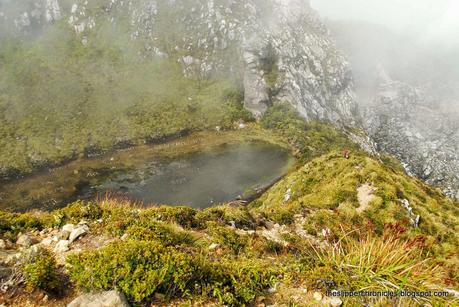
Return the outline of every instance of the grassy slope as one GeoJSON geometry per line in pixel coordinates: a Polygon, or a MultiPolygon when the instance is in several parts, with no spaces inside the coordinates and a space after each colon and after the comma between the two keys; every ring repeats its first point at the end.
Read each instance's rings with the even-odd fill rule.
{"type": "MultiPolygon", "coordinates": [[[[353,148],[350,160],[342,158],[339,149],[353,147],[342,134],[327,125],[318,123],[306,124],[293,113],[283,107],[275,107],[268,114],[262,124],[296,148],[298,156],[306,161],[304,166],[290,174],[249,206],[221,206],[200,211],[188,208],[158,207],[139,211],[124,201],[109,200],[96,204],[75,203],[66,208],[50,213],[0,214],[1,236],[14,238],[19,231],[60,226],[69,222],[76,223],[83,219],[89,221],[92,235],[102,234],[117,239],[112,244],[99,250],[90,250],[70,257],[67,261],[68,273],[74,285],[83,290],[118,288],[126,294],[131,302],[138,303],[154,300],[187,304],[191,302],[218,302],[236,306],[253,302],[260,296],[265,296],[265,301],[292,304],[312,304],[311,294],[304,294],[304,288],[324,291],[328,288],[343,290],[397,290],[403,284],[405,290],[428,290],[457,286],[458,211],[457,204],[421,182],[405,175],[395,167],[384,164],[353,148]],[[357,214],[356,188],[369,181],[377,187],[376,198],[361,215],[357,214]],[[416,214],[423,216],[418,229],[410,228],[405,209],[397,202],[403,198],[408,198],[416,214]],[[267,230],[284,229],[271,237],[262,234],[267,230]],[[270,294],[265,291],[277,284],[277,294],[270,294]],[[290,188],[291,199],[283,199],[290,188]],[[118,239],[126,233],[129,239],[123,241],[118,239]],[[209,246],[217,242],[218,247],[210,251],[209,246]],[[281,227],[272,227],[277,221],[281,227]],[[237,229],[229,227],[233,222],[237,229]]],[[[376,300],[381,306],[390,304],[417,305],[421,300],[440,305],[453,304],[452,298],[426,298],[428,299],[376,300]]],[[[26,266],[26,278],[33,285],[37,284],[35,271],[52,272],[55,266],[50,259],[50,265],[34,266],[30,264],[26,266]]],[[[363,302],[359,299],[344,299],[345,304],[352,306],[363,302]]],[[[46,284],[38,284],[46,290],[46,284]]]]}
{"type": "Polygon", "coordinates": [[[115,147],[151,141],[186,130],[200,130],[220,126],[224,128],[231,127],[236,120],[251,118],[242,109],[241,91],[237,83],[227,79],[198,80],[184,77],[181,66],[172,60],[144,57],[137,51],[139,47],[131,43],[127,43],[128,39],[120,35],[115,37],[104,35],[103,29],[94,32],[90,45],[82,46],[80,39],[64,27],[57,26],[32,42],[22,42],[17,39],[3,39],[0,45],[0,173],[28,172],[43,165],[56,164],[88,153],[102,151],[115,147]]]}

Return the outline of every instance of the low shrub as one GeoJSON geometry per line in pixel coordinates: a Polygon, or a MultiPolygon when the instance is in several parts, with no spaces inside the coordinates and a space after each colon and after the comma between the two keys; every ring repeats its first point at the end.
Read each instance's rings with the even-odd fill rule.
{"type": "Polygon", "coordinates": [[[89,202],[77,201],[61,209],[55,211],[53,214],[55,221],[56,226],[60,226],[65,223],[69,222],[73,223],[77,223],[83,220],[94,220],[99,219],[102,215],[103,211],[101,207],[97,203],[89,202]]]}
{"type": "Polygon", "coordinates": [[[220,205],[222,206],[207,208],[198,212],[196,215],[196,222],[200,228],[205,228],[207,222],[214,222],[218,223],[222,225],[228,225],[233,222],[237,228],[253,228],[255,224],[254,219],[250,213],[247,206],[242,206],[220,205]]]}
{"type": "Polygon", "coordinates": [[[69,265],[69,272],[71,280],[80,288],[90,291],[99,289],[106,290],[116,288],[125,293],[129,300],[139,303],[146,300],[156,293],[162,293],[169,297],[176,297],[185,294],[194,282],[193,278],[196,270],[192,256],[168,247],[164,247],[160,243],[152,241],[128,241],[113,243],[103,249],[69,256],[67,261],[69,265]]]}
{"type": "Polygon", "coordinates": [[[208,224],[207,232],[211,235],[214,242],[219,244],[227,248],[237,255],[241,253],[245,250],[248,245],[249,241],[247,236],[241,235],[237,233],[232,229],[228,227],[224,227],[210,221],[208,224]]]}
{"type": "Polygon", "coordinates": [[[30,290],[39,289],[50,292],[56,291],[59,287],[60,283],[57,265],[53,254],[48,250],[44,248],[39,248],[37,252],[29,256],[24,265],[23,269],[25,278],[25,282],[27,286],[30,290]]]}
{"type": "Polygon", "coordinates": [[[231,306],[243,306],[254,301],[257,296],[265,292],[267,289],[275,284],[277,280],[277,275],[272,266],[269,266],[257,260],[241,259],[235,260],[221,259],[220,263],[212,265],[211,277],[209,290],[211,296],[217,298],[220,303],[231,306]]]}
{"type": "Polygon", "coordinates": [[[163,294],[168,299],[187,297],[192,295],[213,298],[217,299],[220,303],[231,306],[241,306],[252,302],[276,281],[276,271],[258,260],[241,258],[236,260],[223,258],[219,259],[211,259],[199,253],[194,253],[190,250],[186,253],[171,247],[165,247],[158,242],[150,241],[128,241],[113,243],[102,249],[69,256],[67,260],[70,278],[78,288],[90,291],[117,289],[121,290],[129,300],[135,303],[146,303],[152,299],[156,293],[163,294]]]}
{"type": "Polygon", "coordinates": [[[188,245],[192,245],[195,240],[191,233],[186,231],[181,230],[174,226],[170,224],[166,224],[162,222],[151,222],[146,225],[133,225],[128,228],[126,232],[130,239],[145,241],[158,241],[165,246],[188,245]]]}
{"type": "Polygon", "coordinates": [[[197,222],[195,217],[198,211],[192,208],[183,206],[177,207],[166,206],[162,206],[158,208],[154,208],[146,210],[141,214],[140,218],[151,216],[153,215],[157,219],[161,221],[167,222],[176,223],[181,226],[187,228],[191,228],[196,226],[197,222]]]}
{"type": "Polygon", "coordinates": [[[31,229],[41,230],[49,224],[50,224],[52,220],[50,215],[45,213],[25,213],[25,214],[0,211],[0,236],[14,240],[20,232],[24,232],[31,229]]]}

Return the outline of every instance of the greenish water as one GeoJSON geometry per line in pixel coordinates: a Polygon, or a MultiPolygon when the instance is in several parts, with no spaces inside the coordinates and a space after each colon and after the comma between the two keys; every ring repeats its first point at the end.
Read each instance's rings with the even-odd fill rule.
{"type": "Polygon", "coordinates": [[[215,204],[230,201],[245,195],[251,191],[264,187],[286,173],[291,163],[291,158],[285,150],[272,145],[255,143],[220,147],[216,150],[195,153],[169,161],[158,162],[149,167],[128,173],[122,174],[105,182],[97,189],[97,193],[113,192],[147,204],[153,203],[158,204],[187,205],[197,208],[209,207],[215,204]]]}
{"type": "Polygon", "coordinates": [[[171,147],[160,155],[154,147],[134,147],[130,149],[91,159],[78,160],[60,168],[47,170],[0,186],[0,209],[11,211],[27,211],[32,209],[51,210],[62,207],[73,201],[80,199],[87,200],[105,197],[107,195],[126,198],[147,206],[160,204],[177,205],[186,205],[198,208],[203,208],[241,198],[251,197],[254,193],[270,185],[286,173],[293,164],[294,160],[288,151],[279,146],[257,141],[245,143],[221,144],[217,146],[201,147],[191,153],[177,154],[176,149],[180,152],[183,146],[173,143],[163,145],[171,147]]]}

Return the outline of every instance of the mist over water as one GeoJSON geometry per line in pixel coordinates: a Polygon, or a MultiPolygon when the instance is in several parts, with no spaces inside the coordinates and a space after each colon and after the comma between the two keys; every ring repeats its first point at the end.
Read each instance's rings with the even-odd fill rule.
{"type": "Polygon", "coordinates": [[[264,144],[243,144],[238,146],[224,147],[217,151],[195,153],[167,163],[163,163],[150,169],[145,169],[138,173],[131,173],[123,174],[102,184],[96,191],[103,194],[112,191],[118,191],[122,195],[134,200],[140,201],[146,205],[155,204],[187,205],[197,208],[203,208],[233,200],[244,195],[250,190],[255,190],[269,185],[285,173],[290,165],[290,158],[288,153],[275,146],[264,144]]]}

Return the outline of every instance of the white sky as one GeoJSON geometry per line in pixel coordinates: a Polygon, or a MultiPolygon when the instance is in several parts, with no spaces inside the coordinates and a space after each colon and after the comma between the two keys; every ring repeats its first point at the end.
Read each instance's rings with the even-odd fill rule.
{"type": "Polygon", "coordinates": [[[398,32],[404,32],[412,34],[416,34],[421,42],[440,44],[446,48],[459,47],[459,0],[311,0],[311,5],[323,16],[331,19],[348,20],[364,20],[384,25],[398,32]]]}

